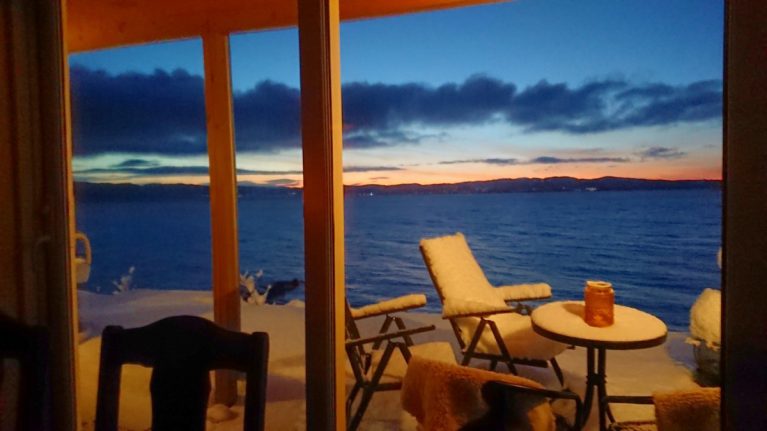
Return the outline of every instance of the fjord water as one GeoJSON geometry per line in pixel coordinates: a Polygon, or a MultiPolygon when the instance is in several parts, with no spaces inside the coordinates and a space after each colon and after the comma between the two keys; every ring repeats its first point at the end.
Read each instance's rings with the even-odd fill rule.
{"type": "MultiPolygon", "coordinates": [[[[490,282],[497,285],[541,281],[551,284],[555,299],[581,299],[586,279],[601,279],[614,283],[616,302],[646,310],[663,319],[671,329],[686,330],[689,320],[689,307],[704,288],[721,285],[715,255],[721,243],[721,192],[717,190],[660,190],[646,191],[422,195],[346,196],[346,276],[348,297],[353,306],[418,291],[428,296],[427,311],[439,312],[440,304],[418,250],[420,238],[463,232],[490,282]]],[[[78,228],[90,237],[94,253],[91,278],[86,289],[110,293],[115,289],[113,283],[134,266],[132,288],[205,290],[211,286],[210,216],[208,199],[204,195],[197,199],[142,201],[79,201],[77,207],[78,228]]],[[[265,270],[260,286],[278,280],[303,279],[303,220],[301,195],[241,196],[239,205],[240,259],[241,271],[265,270]]],[[[303,298],[302,288],[271,298],[278,303],[303,298]]]]}

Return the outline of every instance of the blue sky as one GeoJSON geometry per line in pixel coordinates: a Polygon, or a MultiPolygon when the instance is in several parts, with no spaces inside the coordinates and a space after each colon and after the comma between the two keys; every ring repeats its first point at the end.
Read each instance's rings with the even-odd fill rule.
{"type": "MultiPolygon", "coordinates": [[[[661,178],[719,178],[721,167],[721,103],[714,100],[722,88],[723,3],[719,1],[569,1],[521,0],[515,2],[344,23],[341,30],[342,76],[345,102],[347,183],[441,182],[506,177],[568,175],[584,177],[615,175],[661,178]],[[490,100],[507,90],[507,99],[490,100]]],[[[81,179],[96,181],[175,182],[205,182],[206,158],[197,151],[178,150],[182,142],[205,144],[198,127],[178,123],[178,130],[133,121],[144,130],[137,134],[128,121],[99,118],[99,124],[110,124],[109,130],[92,132],[87,120],[89,86],[126,86],[126,73],[143,76],[147,86],[163,79],[194,95],[186,104],[200,104],[199,81],[192,78],[204,75],[200,40],[187,40],[72,55],[73,79],[83,79],[83,85],[74,85],[73,106],[82,125],[75,124],[76,169],[81,179]],[[173,134],[173,151],[154,150],[148,145],[131,146],[131,139],[166,146],[173,134]],[[109,79],[95,79],[93,73],[101,69],[109,79]],[[190,77],[171,73],[182,68],[190,77]],[[165,71],[167,76],[156,76],[156,68],[165,71]]],[[[231,48],[233,84],[242,101],[238,126],[238,164],[245,182],[300,185],[300,154],[296,147],[295,118],[276,131],[247,129],[246,115],[270,117],[269,125],[294,115],[293,99],[299,86],[298,37],[295,29],[232,35],[231,48]],[[255,87],[269,79],[273,87],[255,87]],[[266,112],[273,99],[276,113],[266,112]]],[[[179,112],[172,104],[152,117],[170,116],[166,124],[176,124],[171,117],[179,112]]],[[[101,113],[111,101],[95,101],[101,113]]],[[[123,111],[143,115],[137,106],[123,111]]],[[[186,116],[198,117],[200,107],[186,116]]],[[[129,88],[142,93],[140,85],[129,88]]]]}

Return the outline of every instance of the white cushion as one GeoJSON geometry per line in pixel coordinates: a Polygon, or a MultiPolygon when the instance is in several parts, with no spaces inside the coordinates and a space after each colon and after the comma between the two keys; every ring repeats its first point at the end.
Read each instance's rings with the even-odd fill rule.
{"type": "MultiPolygon", "coordinates": [[[[421,240],[420,244],[426,263],[430,270],[436,287],[440,295],[446,301],[450,299],[460,300],[473,303],[473,307],[478,308],[486,307],[491,310],[506,307],[505,302],[488,281],[476,260],[462,233],[457,233],[453,235],[421,240]]],[[[443,316],[448,317],[443,307],[443,316]]]]}
{"type": "MultiPolygon", "coordinates": [[[[566,349],[566,345],[550,340],[535,333],[531,326],[531,317],[515,313],[505,313],[491,316],[488,320],[495,321],[509,353],[513,357],[518,358],[548,360],[557,355],[566,349]]],[[[490,326],[486,325],[475,352],[482,353],[501,354],[490,326]]],[[[468,346],[480,320],[479,318],[458,318],[457,321],[464,343],[468,346]]]]}

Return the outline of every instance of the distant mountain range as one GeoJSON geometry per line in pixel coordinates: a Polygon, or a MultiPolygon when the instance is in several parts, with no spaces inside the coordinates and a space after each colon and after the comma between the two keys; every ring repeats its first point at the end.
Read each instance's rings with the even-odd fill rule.
{"type": "MultiPolygon", "coordinates": [[[[518,193],[543,192],[588,192],[611,191],[711,189],[721,189],[721,180],[658,180],[612,177],[604,177],[596,179],[579,179],[571,177],[551,177],[542,179],[534,178],[502,179],[444,184],[423,185],[419,184],[381,185],[361,185],[345,186],[345,195],[439,194],[518,193]]],[[[77,182],[75,186],[75,194],[78,200],[92,201],[111,200],[154,200],[177,199],[208,199],[208,187],[203,185],[169,184],[152,184],[144,185],[77,182]]],[[[303,190],[294,188],[258,186],[249,184],[239,186],[239,196],[271,196],[300,195],[303,190]]]]}

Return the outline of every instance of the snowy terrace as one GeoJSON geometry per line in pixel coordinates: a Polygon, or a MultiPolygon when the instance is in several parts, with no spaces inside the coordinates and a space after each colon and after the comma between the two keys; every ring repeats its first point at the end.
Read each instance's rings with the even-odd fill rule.
{"type": "MultiPolygon", "coordinates": [[[[91,429],[94,418],[101,331],[106,324],[117,324],[127,327],[144,325],[169,315],[189,314],[212,318],[212,295],[207,292],[132,290],[116,295],[102,295],[80,291],[81,343],[79,347],[82,401],[81,410],[84,429],[91,429]]],[[[266,430],[305,430],[305,392],[304,307],[302,302],[295,301],[287,305],[268,305],[241,304],[243,331],[264,331],[269,333],[271,346],[267,391],[266,430]]],[[[694,360],[691,346],[685,343],[686,333],[670,333],[665,345],[642,350],[608,351],[608,394],[650,394],[656,391],[693,388],[698,386],[693,379],[694,360]]],[[[151,412],[148,387],[151,370],[135,366],[125,366],[123,372],[120,424],[125,430],[146,430],[150,425],[151,412]]],[[[376,393],[359,429],[416,430],[416,420],[401,409],[398,391],[376,393]]],[[[437,330],[417,336],[416,343],[431,341],[452,342],[454,352],[460,352],[449,324],[437,314],[409,313],[405,315],[406,324],[413,327],[428,324],[436,324],[437,330]]],[[[583,397],[585,382],[586,356],[583,348],[563,352],[558,358],[564,372],[567,386],[583,397]]],[[[208,429],[219,431],[241,429],[242,413],[238,404],[229,409],[218,404],[209,410],[208,429]]],[[[550,370],[520,366],[520,374],[542,382],[556,388],[556,381],[550,370]]],[[[636,406],[615,410],[618,419],[652,418],[652,408],[636,406]]],[[[381,321],[365,321],[361,329],[367,332],[376,332],[381,321]]],[[[598,430],[596,408],[589,417],[586,430],[598,430]]],[[[347,389],[353,382],[352,375],[347,371],[347,389]]]]}

